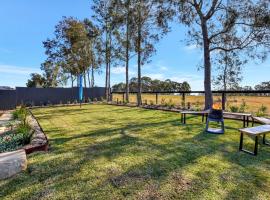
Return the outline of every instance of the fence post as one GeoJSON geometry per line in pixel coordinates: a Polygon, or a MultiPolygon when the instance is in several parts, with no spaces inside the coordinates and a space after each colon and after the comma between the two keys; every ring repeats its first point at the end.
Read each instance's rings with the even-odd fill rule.
{"type": "Polygon", "coordinates": [[[182,93],[182,107],[185,108],[185,100],[186,102],[185,97],[185,93],[182,93]]]}
{"type": "Polygon", "coordinates": [[[224,92],[222,92],[222,109],[225,110],[226,108],[226,97],[224,92]]]}
{"type": "Polygon", "coordinates": [[[158,103],[158,93],[156,93],[156,106],[158,103]]]}
{"type": "Polygon", "coordinates": [[[122,95],[123,103],[125,102],[125,93],[122,94],[123,96],[122,95]]]}

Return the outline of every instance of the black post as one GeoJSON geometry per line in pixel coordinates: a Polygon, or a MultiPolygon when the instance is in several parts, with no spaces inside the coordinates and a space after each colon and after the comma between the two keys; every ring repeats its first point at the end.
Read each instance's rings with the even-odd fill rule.
{"type": "Polygon", "coordinates": [[[156,106],[158,103],[158,93],[156,93],[156,106]]]}
{"type": "Polygon", "coordinates": [[[182,93],[182,107],[185,108],[185,93],[182,93]]]}
{"type": "Polygon", "coordinates": [[[124,93],[122,94],[123,104],[125,101],[125,94],[124,93]]]}
{"type": "Polygon", "coordinates": [[[222,110],[225,110],[226,108],[226,96],[224,92],[222,94],[222,110]]]}

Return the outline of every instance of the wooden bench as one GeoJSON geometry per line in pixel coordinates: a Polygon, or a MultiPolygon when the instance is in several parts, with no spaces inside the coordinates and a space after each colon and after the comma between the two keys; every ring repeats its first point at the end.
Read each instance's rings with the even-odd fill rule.
{"type": "Polygon", "coordinates": [[[266,134],[270,133],[270,125],[262,125],[260,126],[248,128],[244,128],[239,130],[240,132],[240,139],[239,150],[247,153],[253,155],[257,155],[258,149],[258,137],[262,135],[263,135],[263,144],[268,145],[270,145],[270,144],[266,142],[266,134]],[[254,151],[252,152],[245,149],[243,149],[243,140],[244,134],[251,136],[255,138],[255,142],[254,151]]]}
{"type": "Polygon", "coordinates": [[[186,124],[186,116],[187,114],[196,115],[202,115],[202,122],[204,122],[204,118],[208,116],[209,112],[210,111],[206,110],[204,111],[182,111],[181,114],[181,123],[186,124]]]}
{"type": "MultiPolygon", "coordinates": [[[[252,114],[248,113],[239,113],[227,112],[223,112],[224,118],[229,118],[225,116],[233,116],[240,117],[240,118],[243,122],[243,127],[245,127],[249,126],[250,118],[252,118],[252,114]]],[[[182,111],[181,114],[181,123],[186,124],[186,116],[187,114],[196,115],[202,115],[202,122],[204,122],[204,118],[208,119],[207,118],[209,113],[209,110],[204,110],[206,111],[182,111]]],[[[230,117],[229,119],[231,119],[230,117]]]]}
{"type": "Polygon", "coordinates": [[[253,120],[253,124],[252,124],[253,126],[255,122],[257,122],[261,124],[270,125],[270,119],[263,117],[253,117],[252,120],[253,120]]]}

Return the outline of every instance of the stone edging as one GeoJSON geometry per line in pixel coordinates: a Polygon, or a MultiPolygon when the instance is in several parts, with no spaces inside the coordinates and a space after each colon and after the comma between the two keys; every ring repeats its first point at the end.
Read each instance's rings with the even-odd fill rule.
{"type": "Polygon", "coordinates": [[[30,144],[27,145],[22,148],[25,150],[26,154],[29,154],[38,151],[47,151],[48,149],[48,141],[47,137],[44,132],[36,118],[34,117],[33,113],[29,110],[28,110],[30,114],[29,121],[30,125],[33,130],[33,134],[31,139],[30,144]]]}

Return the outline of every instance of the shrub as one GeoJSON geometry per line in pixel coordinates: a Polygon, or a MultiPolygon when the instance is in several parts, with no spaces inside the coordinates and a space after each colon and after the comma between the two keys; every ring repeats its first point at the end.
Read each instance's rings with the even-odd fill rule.
{"type": "Polygon", "coordinates": [[[256,113],[256,116],[261,117],[262,117],[267,115],[267,107],[263,105],[261,105],[261,106],[256,113]]]}
{"type": "Polygon", "coordinates": [[[162,98],[161,101],[161,105],[165,105],[166,101],[165,103],[165,98],[162,98]]]}
{"type": "Polygon", "coordinates": [[[150,105],[153,106],[154,105],[154,101],[152,100],[150,100],[150,105]]]}
{"type": "Polygon", "coordinates": [[[239,112],[239,107],[235,105],[233,105],[229,107],[231,112],[239,112]]]}
{"type": "Polygon", "coordinates": [[[167,105],[167,106],[171,108],[175,107],[175,103],[171,100],[173,99],[169,99],[169,101],[167,105]]]}
{"type": "Polygon", "coordinates": [[[26,124],[26,120],[27,120],[28,113],[27,109],[23,106],[19,109],[17,109],[12,113],[14,121],[15,120],[19,120],[22,122],[20,123],[26,124]]]}
{"type": "Polygon", "coordinates": [[[243,113],[246,112],[246,111],[248,108],[246,101],[243,99],[242,98],[242,102],[239,109],[239,112],[243,113]]]}
{"type": "Polygon", "coordinates": [[[96,102],[97,102],[97,98],[94,98],[93,101],[96,102]]]}

